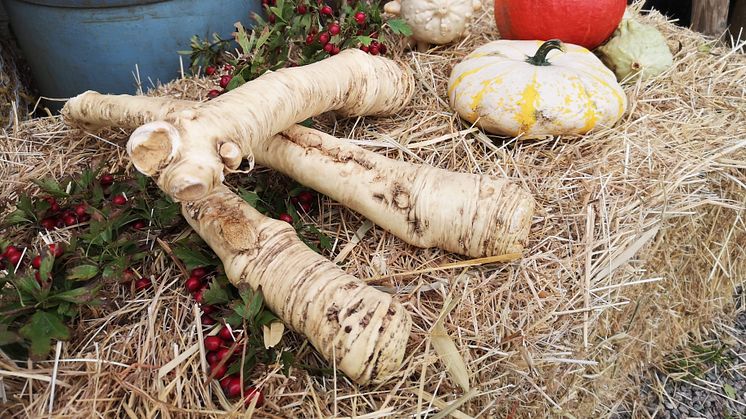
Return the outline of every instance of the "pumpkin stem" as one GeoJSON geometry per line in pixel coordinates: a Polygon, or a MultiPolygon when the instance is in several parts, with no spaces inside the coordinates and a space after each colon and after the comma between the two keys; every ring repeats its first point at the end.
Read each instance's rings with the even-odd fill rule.
{"type": "Polygon", "coordinates": [[[545,42],[539,47],[535,55],[526,59],[526,62],[538,66],[548,66],[552,64],[547,60],[547,56],[549,52],[555,49],[559,50],[564,52],[564,45],[560,40],[556,39],[552,39],[545,42]]]}

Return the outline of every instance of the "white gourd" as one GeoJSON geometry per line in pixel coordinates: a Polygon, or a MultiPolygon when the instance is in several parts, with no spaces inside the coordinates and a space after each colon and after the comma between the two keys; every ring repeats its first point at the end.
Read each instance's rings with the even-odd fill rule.
{"type": "Polygon", "coordinates": [[[627,99],[614,74],[591,52],[580,46],[562,43],[556,40],[546,42],[532,41],[498,40],[479,47],[453,68],[448,85],[448,94],[451,106],[461,117],[491,133],[522,138],[539,138],[554,135],[574,135],[585,134],[595,128],[614,125],[626,111],[627,99]]]}
{"type": "Polygon", "coordinates": [[[384,11],[389,14],[398,15],[412,28],[413,33],[412,37],[419,45],[434,44],[440,45],[452,42],[462,37],[470,27],[474,12],[481,8],[481,2],[477,0],[397,0],[387,3],[384,7],[384,11]]]}

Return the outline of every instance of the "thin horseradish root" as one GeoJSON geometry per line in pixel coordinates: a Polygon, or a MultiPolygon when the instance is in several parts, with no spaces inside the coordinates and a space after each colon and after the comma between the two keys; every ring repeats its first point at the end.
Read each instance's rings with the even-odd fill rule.
{"type": "MultiPolygon", "coordinates": [[[[86,92],[68,101],[63,112],[68,121],[85,121],[84,127],[90,128],[95,124],[110,125],[105,119],[116,120],[122,126],[138,126],[144,118],[153,117],[157,119],[138,128],[128,141],[128,151],[136,168],[143,173],[155,177],[160,187],[175,199],[186,201],[199,199],[222,182],[224,169],[236,169],[241,157],[251,156],[256,141],[262,141],[303,120],[333,110],[344,116],[395,114],[409,102],[414,90],[413,76],[408,69],[389,59],[373,56],[352,48],[330,58],[309,65],[270,72],[210,101],[168,113],[145,103],[129,106],[126,96],[116,99],[93,92],[86,92]],[[117,114],[115,107],[123,103],[125,107],[117,114]]],[[[180,101],[166,102],[179,109],[180,101]]]]}
{"type": "Polygon", "coordinates": [[[402,305],[387,294],[377,290],[343,271],[333,263],[314,252],[298,238],[293,228],[287,223],[265,217],[225,186],[219,184],[205,197],[199,200],[182,204],[182,213],[192,227],[208,244],[220,258],[230,281],[239,288],[246,287],[262,291],[267,306],[291,328],[305,335],[317,350],[328,360],[333,360],[339,370],[358,383],[377,382],[398,371],[401,365],[412,326],[411,318],[402,305]]]}

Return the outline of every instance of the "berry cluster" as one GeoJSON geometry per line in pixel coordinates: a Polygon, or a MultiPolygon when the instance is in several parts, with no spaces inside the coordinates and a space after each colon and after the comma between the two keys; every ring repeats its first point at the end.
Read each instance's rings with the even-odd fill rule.
{"type": "Polygon", "coordinates": [[[233,77],[232,72],[234,71],[234,67],[230,64],[226,64],[221,67],[215,66],[207,66],[204,73],[208,76],[217,78],[220,89],[212,89],[207,94],[208,99],[212,99],[220,95],[225,92],[233,77]]]}
{"type": "MultiPolygon", "coordinates": [[[[10,269],[17,270],[21,268],[23,263],[23,256],[27,253],[29,248],[26,248],[22,250],[13,245],[8,245],[0,256],[0,268],[4,268],[5,260],[8,262],[10,269]]],[[[42,261],[42,254],[37,254],[31,260],[31,266],[35,271],[34,276],[38,284],[42,287],[51,280],[51,275],[48,274],[47,278],[42,279],[39,271],[42,261]]],[[[60,257],[64,252],[64,246],[61,244],[57,244],[53,243],[48,246],[48,254],[52,255],[56,258],[60,257]]]]}
{"type": "MultiPolygon", "coordinates": [[[[313,208],[312,204],[313,204],[315,198],[313,193],[309,191],[305,190],[300,192],[295,196],[291,196],[291,201],[294,208],[298,208],[307,214],[311,212],[313,208]]],[[[278,219],[293,224],[294,221],[292,216],[286,212],[284,212],[279,214],[278,219]]]]}

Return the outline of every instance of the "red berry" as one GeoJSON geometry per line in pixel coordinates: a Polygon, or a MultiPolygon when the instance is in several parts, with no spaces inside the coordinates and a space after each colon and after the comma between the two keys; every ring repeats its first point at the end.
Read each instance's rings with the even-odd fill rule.
{"type": "Polygon", "coordinates": [[[360,25],[366,24],[365,23],[367,17],[365,13],[363,12],[357,12],[354,16],[354,20],[360,25]]]}
{"type": "Polygon", "coordinates": [[[284,221],[291,224],[293,223],[293,219],[290,215],[286,213],[283,213],[279,215],[279,220],[284,221]]]}
{"type": "Polygon", "coordinates": [[[136,279],[136,276],[134,271],[130,268],[126,268],[123,272],[122,277],[123,282],[130,282],[136,279]]]}
{"type": "Polygon", "coordinates": [[[227,396],[231,398],[240,396],[241,395],[242,387],[241,385],[240,380],[232,380],[231,381],[226,390],[226,392],[227,396]]]}
{"type": "Polygon", "coordinates": [[[235,378],[238,378],[239,382],[240,381],[240,377],[239,377],[235,374],[223,378],[220,380],[220,384],[221,388],[225,391],[227,391],[228,387],[232,384],[235,378]]]}
{"type": "Polygon", "coordinates": [[[218,360],[221,361],[223,361],[228,355],[230,351],[230,349],[228,348],[222,348],[217,351],[218,360]]]}
{"type": "Polygon", "coordinates": [[[6,256],[11,266],[17,266],[23,254],[19,253],[13,253],[6,256]]]}
{"type": "Polygon", "coordinates": [[[127,200],[123,194],[117,194],[119,195],[115,195],[112,199],[113,204],[120,206],[125,205],[127,202],[127,200]]]}
{"type": "Polygon", "coordinates": [[[210,316],[206,314],[203,314],[201,317],[201,321],[202,325],[206,326],[210,326],[216,324],[216,320],[214,319],[210,316]]]}
{"type": "Polygon", "coordinates": [[[328,30],[331,35],[336,35],[340,33],[341,29],[339,24],[335,22],[329,25],[329,29],[328,30]]]}
{"type": "Polygon", "coordinates": [[[369,53],[372,55],[378,55],[379,53],[379,49],[378,45],[371,45],[369,48],[369,53]]]}
{"type": "Polygon", "coordinates": [[[52,204],[51,203],[49,211],[52,213],[56,213],[60,211],[60,207],[56,202],[52,204]]]}
{"type": "Polygon", "coordinates": [[[12,254],[16,254],[16,253],[20,254],[20,253],[19,249],[16,246],[10,245],[5,249],[3,255],[8,256],[9,256],[12,254]]]}
{"type": "Polygon", "coordinates": [[[109,174],[105,174],[100,177],[99,181],[102,186],[108,186],[114,183],[114,179],[113,175],[109,174]]]}
{"type": "Polygon", "coordinates": [[[314,35],[312,34],[308,34],[306,38],[306,44],[309,45],[313,44],[314,40],[314,35]]]}
{"type": "Polygon", "coordinates": [[[212,305],[207,305],[205,304],[201,306],[202,312],[205,314],[210,314],[214,313],[217,309],[212,305]]]}
{"type": "Polygon", "coordinates": [[[231,64],[225,64],[223,67],[223,71],[228,72],[232,72],[234,68],[231,64]]]}
{"type": "Polygon", "coordinates": [[[333,13],[333,11],[331,7],[327,5],[325,5],[320,9],[320,13],[323,15],[332,15],[333,13]]]}
{"type": "Polygon", "coordinates": [[[234,339],[231,330],[227,327],[223,327],[219,332],[218,334],[222,340],[223,340],[227,342],[233,342],[234,339]]]}
{"type": "Polygon", "coordinates": [[[39,269],[41,265],[41,260],[42,260],[40,255],[37,255],[37,256],[33,258],[31,264],[34,269],[39,269]]]}
{"type": "Polygon", "coordinates": [[[61,256],[64,252],[64,247],[60,244],[50,244],[49,247],[50,252],[56,257],[57,257],[61,256]]]}
{"type": "Polygon", "coordinates": [[[149,278],[141,278],[135,282],[135,287],[136,291],[139,291],[150,287],[151,286],[151,282],[149,278]]]}
{"type": "Polygon", "coordinates": [[[205,70],[205,73],[209,76],[213,75],[216,71],[216,68],[213,66],[207,66],[205,70]]]}
{"type": "Polygon", "coordinates": [[[307,203],[301,203],[301,207],[304,212],[309,213],[311,210],[312,209],[311,204],[307,203]]]}
{"type": "Polygon", "coordinates": [[[79,217],[81,217],[87,215],[87,208],[86,204],[82,203],[77,205],[74,209],[74,213],[79,217]]]}
{"type": "Polygon", "coordinates": [[[223,378],[223,377],[227,371],[227,367],[225,364],[221,366],[217,366],[214,368],[211,367],[211,373],[214,378],[219,380],[219,379],[223,378]]]}
{"type": "Polygon", "coordinates": [[[194,293],[193,296],[193,297],[197,303],[201,304],[203,300],[203,296],[204,288],[202,288],[194,293]]]}
{"type": "Polygon", "coordinates": [[[303,203],[312,203],[314,198],[314,194],[309,191],[303,191],[298,194],[298,200],[303,203]]]}
{"type": "Polygon", "coordinates": [[[51,230],[55,228],[57,219],[50,217],[48,217],[43,219],[40,223],[41,226],[47,230],[51,230]]]}
{"type": "Polygon", "coordinates": [[[216,352],[209,352],[206,354],[206,358],[208,362],[211,366],[219,362],[218,356],[216,352]]]}
{"type": "Polygon", "coordinates": [[[219,83],[220,87],[225,89],[228,85],[232,79],[232,76],[230,75],[225,75],[220,78],[220,82],[219,83]]]}
{"type": "Polygon", "coordinates": [[[307,11],[307,7],[303,4],[301,4],[296,7],[296,12],[299,14],[305,14],[307,11]]]}
{"type": "Polygon", "coordinates": [[[276,21],[276,16],[274,14],[270,14],[272,15],[269,15],[268,20],[270,24],[274,24],[276,21]]]}
{"type": "Polygon", "coordinates": [[[221,92],[215,89],[211,89],[207,94],[208,99],[213,99],[221,94],[221,92]]]}
{"type": "Polygon", "coordinates": [[[387,48],[384,44],[380,43],[378,46],[380,54],[386,54],[387,48]]]}
{"type": "Polygon", "coordinates": [[[190,272],[191,277],[195,277],[200,279],[204,277],[207,273],[206,269],[202,267],[199,267],[194,269],[190,272]]]}
{"type": "Polygon", "coordinates": [[[261,407],[264,403],[264,396],[261,391],[252,386],[248,386],[244,392],[244,400],[245,406],[249,406],[255,398],[256,400],[255,407],[261,407]]]}
{"type": "Polygon", "coordinates": [[[339,53],[340,52],[340,48],[339,47],[335,45],[330,53],[331,55],[335,55],[339,53]]]}
{"type": "Polygon", "coordinates": [[[75,217],[71,215],[68,214],[63,217],[63,220],[66,226],[71,226],[77,224],[77,221],[75,217]]]}
{"type": "Polygon", "coordinates": [[[323,48],[325,52],[330,53],[334,50],[334,45],[330,43],[326,43],[328,44],[324,45],[324,48],[323,48]]]}
{"type": "Polygon", "coordinates": [[[195,292],[199,290],[202,286],[202,284],[199,278],[191,277],[186,281],[185,285],[186,289],[190,292],[195,292]]]}
{"type": "Polygon", "coordinates": [[[204,338],[204,345],[206,350],[211,351],[217,351],[221,347],[223,343],[222,339],[218,336],[208,336],[204,338]]]}
{"type": "Polygon", "coordinates": [[[57,228],[61,228],[65,227],[65,224],[62,217],[59,217],[55,218],[55,227],[57,228]]]}
{"type": "Polygon", "coordinates": [[[318,38],[319,42],[323,45],[325,45],[329,42],[330,36],[331,35],[327,32],[323,32],[319,34],[318,38]]]}
{"type": "Polygon", "coordinates": [[[139,230],[143,229],[147,227],[147,223],[143,220],[135,220],[137,221],[133,222],[132,227],[137,230],[139,230]]]}
{"type": "Polygon", "coordinates": [[[378,32],[375,32],[371,34],[370,33],[369,37],[375,39],[377,39],[379,35],[378,36],[378,32]]]}
{"type": "Polygon", "coordinates": [[[368,51],[369,53],[369,47],[364,45],[363,45],[359,48],[363,51],[367,53],[368,51]]]}

